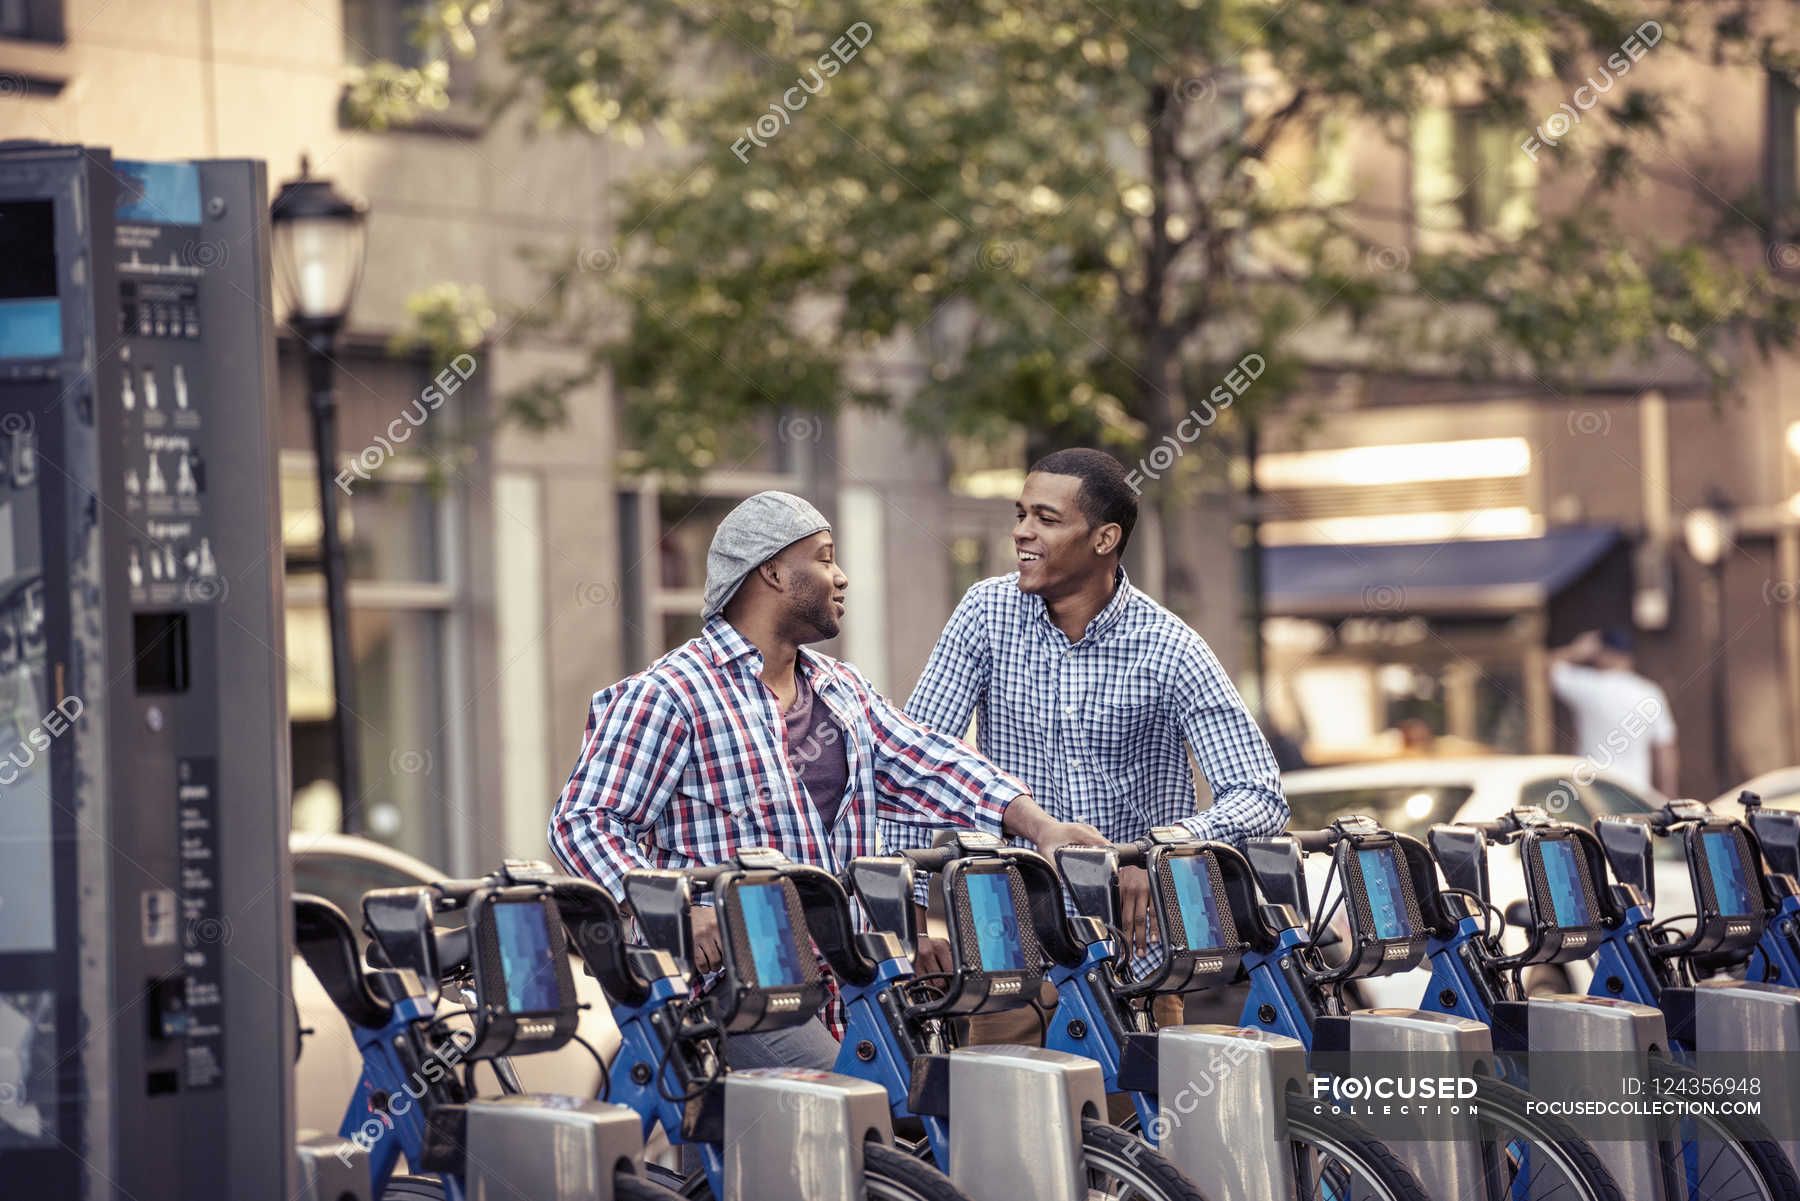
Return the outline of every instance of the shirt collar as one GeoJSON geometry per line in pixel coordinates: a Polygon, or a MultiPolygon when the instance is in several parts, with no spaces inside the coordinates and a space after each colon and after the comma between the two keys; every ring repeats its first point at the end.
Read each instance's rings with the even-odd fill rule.
{"type": "Polygon", "coordinates": [[[743,658],[749,658],[752,662],[752,671],[760,671],[762,664],[762,653],[740,632],[721,615],[716,615],[705,624],[701,636],[715,662],[722,666],[743,658]]]}
{"type": "MultiPolygon", "coordinates": [[[[704,625],[701,637],[716,664],[723,666],[743,659],[752,674],[759,674],[763,667],[763,653],[728,621],[721,615],[716,615],[704,625]]],[[[817,676],[824,665],[824,657],[806,647],[797,648],[797,663],[803,667],[809,679],[817,676]]]]}
{"type": "MultiPolygon", "coordinates": [[[[1116,571],[1114,595],[1102,609],[1089,623],[1081,639],[1097,639],[1118,623],[1131,603],[1132,588],[1122,566],[1116,571]]],[[[1047,606],[1042,597],[1036,594],[1021,593],[1025,598],[1030,611],[1040,621],[1051,628],[1061,631],[1049,617],[1047,606]]]]}

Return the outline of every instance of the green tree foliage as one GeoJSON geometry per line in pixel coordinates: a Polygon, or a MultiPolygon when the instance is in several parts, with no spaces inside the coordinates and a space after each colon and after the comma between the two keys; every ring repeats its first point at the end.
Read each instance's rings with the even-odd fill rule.
{"type": "MultiPolygon", "coordinates": [[[[1671,159],[1664,136],[1684,114],[1705,119],[1705,97],[1671,94],[1699,62],[1794,71],[1796,58],[1783,7],[1612,0],[1034,0],[891,0],[875,7],[832,0],[748,0],[712,7],[662,0],[509,0],[477,14],[509,70],[502,103],[531,105],[544,128],[576,128],[646,150],[628,183],[603,271],[558,266],[557,312],[592,330],[592,370],[611,372],[629,438],[653,467],[702,468],[730,458],[746,427],[776,410],[827,413],[847,404],[900,406],[922,429],[982,436],[1025,427],[1037,444],[1100,441],[1130,462],[1171,437],[1184,447],[1177,469],[1148,489],[1163,511],[1168,603],[1182,612],[1198,584],[1183,487],[1216,468],[1258,411],[1296,392],[1322,356],[1384,370],[1424,368],[1574,387],[1589,373],[1678,347],[1724,392],[1746,347],[1791,346],[1797,322],[1795,225],[1754,190],[1718,186],[1701,165],[1671,159]],[[1196,438],[1187,417],[1249,351],[1267,364],[1260,378],[1196,438]],[[1366,196],[1368,147],[1389,147],[1403,179],[1383,207],[1366,196]],[[1671,177],[1694,205],[1645,220],[1645,190],[1671,177]],[[596,323],[576,288],[599,279],[623,318],[596,323]],[[1451,165],[1444,179],[1419,177],[1434,153],[1451,165]]],[[[469,10],[428,5],[432,28],[466,32],[469,10]]]]}

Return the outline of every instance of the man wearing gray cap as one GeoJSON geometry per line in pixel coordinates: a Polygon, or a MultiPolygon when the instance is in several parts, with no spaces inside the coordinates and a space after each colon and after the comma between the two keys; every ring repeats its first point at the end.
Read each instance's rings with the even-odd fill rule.
{"type": "MultiPolygon", "coordinates": [[[[1103,842],[1093,826],[1051,820],[1023,786],[956,738],[925,729],[879,695],[854,667],[803,647],[838,635],[848,580],[838,565],[829,521],[803,498],[771,490],[746,499],[723,520],[710,545],[702,634],[593,698],[580,758],[551,818],[548,840],[563,865],[623,898],[622,877],[633,868],[684,868],[717,862],[744,846],[769,845],[793,860],[840,872],[852,857],[878,853],[878,821],[921,826],[969,826],[1029,839],[1048,855],[1063,844],[1103,842]]],[[[732,1067],[784,1065],[830,1068],[838,1045],[820,1020],[790,1030],[730,1040],[732,1067]]],[[[711,910],[695,911],[696,967],[719,966],[718,932],[711,910]]]]}

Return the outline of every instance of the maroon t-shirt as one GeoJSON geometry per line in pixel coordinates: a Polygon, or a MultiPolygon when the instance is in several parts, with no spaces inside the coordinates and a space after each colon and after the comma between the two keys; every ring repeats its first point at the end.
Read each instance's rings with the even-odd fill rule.
{"type": "Polygon", "coordinates": [[[848,767],[844,733],[826,705],[817,703],[804,671],[796,670],[797,694],[794,704],[784,715],[788,758],[795,775],[804,786],[826,828],[830,829],[838,817],[848,782],[848,767]]]}

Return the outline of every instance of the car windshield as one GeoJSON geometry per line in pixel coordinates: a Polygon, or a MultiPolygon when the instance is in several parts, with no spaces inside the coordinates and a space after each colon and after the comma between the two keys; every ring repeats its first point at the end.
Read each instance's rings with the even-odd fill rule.
{"type": "MultiPolygon", "coordinates": [[[[362,928],[361,898],[366,892],[379,888],[415,886],[426,882],[395,866],[369,858],[324,851],[306,851],[293,856],[294,892],[317,895],[333,902],[345,913],[361,947],[369,941],[362,928]]],[[[439,916],[437,924],[446,927],[460,926],[466,923],[466,914],[460,910],[439,916]]]]}
{"type": "Polygon", "coordinates": [[[1297,830],[1320,829],[1336,818],[1360,813],[1371,818],[1385,829],[1422,838],[1431,824],[1450,821],[1472,794],[1472,786],[1438,784],[1403,784],[1374,787],[1330,789],[1311,791],[1287,789],[1287,797],[1291,811],[1290,827],[1297,830]]]}
{"type": "MultiPolygon", "coordinates": [[[[1596,818],[1604,816],[1646,816],[1655,808],[1646,798],[1624,786],[1608,780],[1595,778],[1583,783],[1574,778],[1546,778],[1526,783],[1521,789],[1520,804],[1544,808],[1557,821],[1590,827],[1596,818]]],[[[1653,854],[1658,860],[1676,861],[1685,858],[1680,839],[1658,838],[1653,841],[1653,854]]]]}

